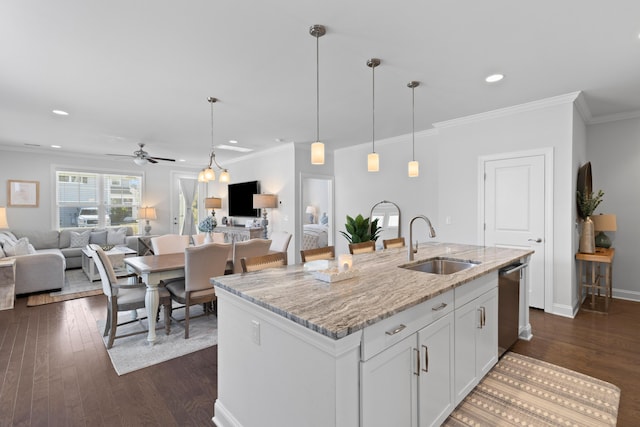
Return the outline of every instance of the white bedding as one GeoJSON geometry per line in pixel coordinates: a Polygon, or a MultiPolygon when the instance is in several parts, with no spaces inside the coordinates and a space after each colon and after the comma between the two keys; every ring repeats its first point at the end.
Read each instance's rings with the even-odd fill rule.
{"type": "Polygon", "coordinates": [[[316,224],[306,224],[302,226],[304,231],[302,242],[302,250],[304,250],[328,246],[328,228],[326,225],[316,224]]]}

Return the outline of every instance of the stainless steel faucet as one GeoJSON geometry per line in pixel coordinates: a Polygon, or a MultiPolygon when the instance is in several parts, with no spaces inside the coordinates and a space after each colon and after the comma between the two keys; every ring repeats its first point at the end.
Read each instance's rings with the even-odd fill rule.
{"type": "Polygon", "coordinates": [[[408,250],[408,260],[413,262],[414,258],[414,253],[417,253],[418,249],[418,243],[416,240],[415,246],[415,250],[413,246],[412,231],[412,226],[414,221],[419,218],[423,219],[428,224],[429,228],[429,234],[431,238],[436,238],[436,233],[433,227],[429,218],[424,215],[419,215],[411,219],[409,228],[410,230],[408,250]]]}

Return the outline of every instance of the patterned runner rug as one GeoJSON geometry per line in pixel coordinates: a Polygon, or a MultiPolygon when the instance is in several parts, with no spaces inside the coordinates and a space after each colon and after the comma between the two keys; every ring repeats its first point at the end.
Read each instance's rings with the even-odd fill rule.
{"type": "Polygon", "coordinates": [[[508,352],[503,357],[472,392],[463,401],[442,425],[449,426],[600,426],[616,425],[620,394],[620,389],[612,384],[552,364],[514,353],[508,352]]]}

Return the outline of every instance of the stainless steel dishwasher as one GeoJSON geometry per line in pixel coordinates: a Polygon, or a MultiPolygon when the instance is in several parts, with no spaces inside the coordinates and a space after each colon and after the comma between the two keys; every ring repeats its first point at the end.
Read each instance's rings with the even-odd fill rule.
{"type": "Polygon", "coordinates": [[[528,263],[515,263],[503,268],[499,271],[498,330],[498,338],[499,356],[501,356],[518,340],[519,330],[519,305],[520,299],[519,295],[520,283],[528,263]]]}

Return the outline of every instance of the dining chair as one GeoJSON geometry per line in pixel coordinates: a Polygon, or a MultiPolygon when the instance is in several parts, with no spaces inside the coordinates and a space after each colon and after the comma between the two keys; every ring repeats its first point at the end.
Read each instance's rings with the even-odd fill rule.
{"type": "MultiPolygon", "coordinates": [[[[225,234],[221,232],[212,232],[211,234],[212,238],[212,242],[209,243],[225,243],[225,234]]],[[[200,233],[191,236],[194,245],[196,246],[204,244],[206,235],[205,233],[200,233]]]]}
{"type": "Polygon", "coordinates": [[[357,254],[373,252],[375,251],[375,241],[370,240],[366,242],[356,243],[349,244],[349,250],[351,254],[357,254]]]}
{"type": "Polygon", "coordinates": [[[271,240],[258,238],[259,239],[252,239],[245,241],[236,242],[234,245],[233,266],[233,272],[234,274],[242,272],[241,259],[246,258],[264,255],[268,254],[271,243],[271,240]]]}
{"type": "Polygon", "coordinates": [[[404,237],[398,237],[400,238],[387,239],[383,240],[383,245],[384,249],[393,248],[397,248],[404,247],[405,245],[405,241],[404,237]]]}
{"type": "MultiPolygon", "coordinates": [[[[161,281],[161,285],[167,289],[172,299],[183,305],[185,312],[184,324],[185,332],[185,339],[189,338],[189,323],[190,319],[201,316],[190,316],[190,306],[198,304],[204,304],[204,311],[203,315],[216,314],[215,304],[216,296],[214,287],[210,282],[210,278],[224,275],[226,265],[229,252],[229,246],[215,243],[209,243],[198,246],[189,247],[185,249],[185,276],[181,278],[174,278],[161,281]]],[[[173,320],[180,321],[172,317],[173,320]]]]}
{"type": "Polygon", "coordinates": [[[325,247],[302,250],[300,252],[301,256],[301,260],[303,263],[306,262],[318,260],[333,259],[335,258],[335,246],[327,246],[325,247]]]}
{"type": "Polygon", "coordinates": [[[189,245],[189,239],[191,238],[187,235],[168,234],[164,235],[158,236],[151,238],[151,243],[154,254],[157,255],[173,253],[182,253],[189,245]]]}
{"type": "MultiPolygon", "coordinates": [[[[129,333],[117,336],[116,331],[118,327],[141,320],[147,317],[138,318],[118,324],[118,312],[135,310],[145,307],[146,284],[142,283],[131,284],[122,281],[137,275],[133,274],[117,276],[108,257],[102,248],[96,244],[91,244],[87,247],[97,255],[92,258],[98,270],[102,284],[103,292],[108,297],[107,314],[103,336],[109,336],[107,345],[107,349],[112,348],[115,339],[148,332],[144,329],[138,332],[129,333]]],[[[168,336],[170,332],[170,322],[171,300],[169,293],[166,289],[158,288],[160,303],[163,307],[164,315],[165,331],[168,336]]]]}
{"type": "Polygon", "coordinates": [[[285,261],[287,261],[287,253],[289,244],[292,237],[292,234],[285,231],[275,231],[277,232],[272,232],[271,237],[272,242],[269,249],[270,252],[281,252],[285,254],[285,261]]]}
{"type": "Polygon", "coordinates": [[[252,272],[270,268],[282,267],[286,266],[286,254],[282,252],[276,252],[265,255],[252,257],[245,257],[241,258],[242,273],[252,272]]]}

